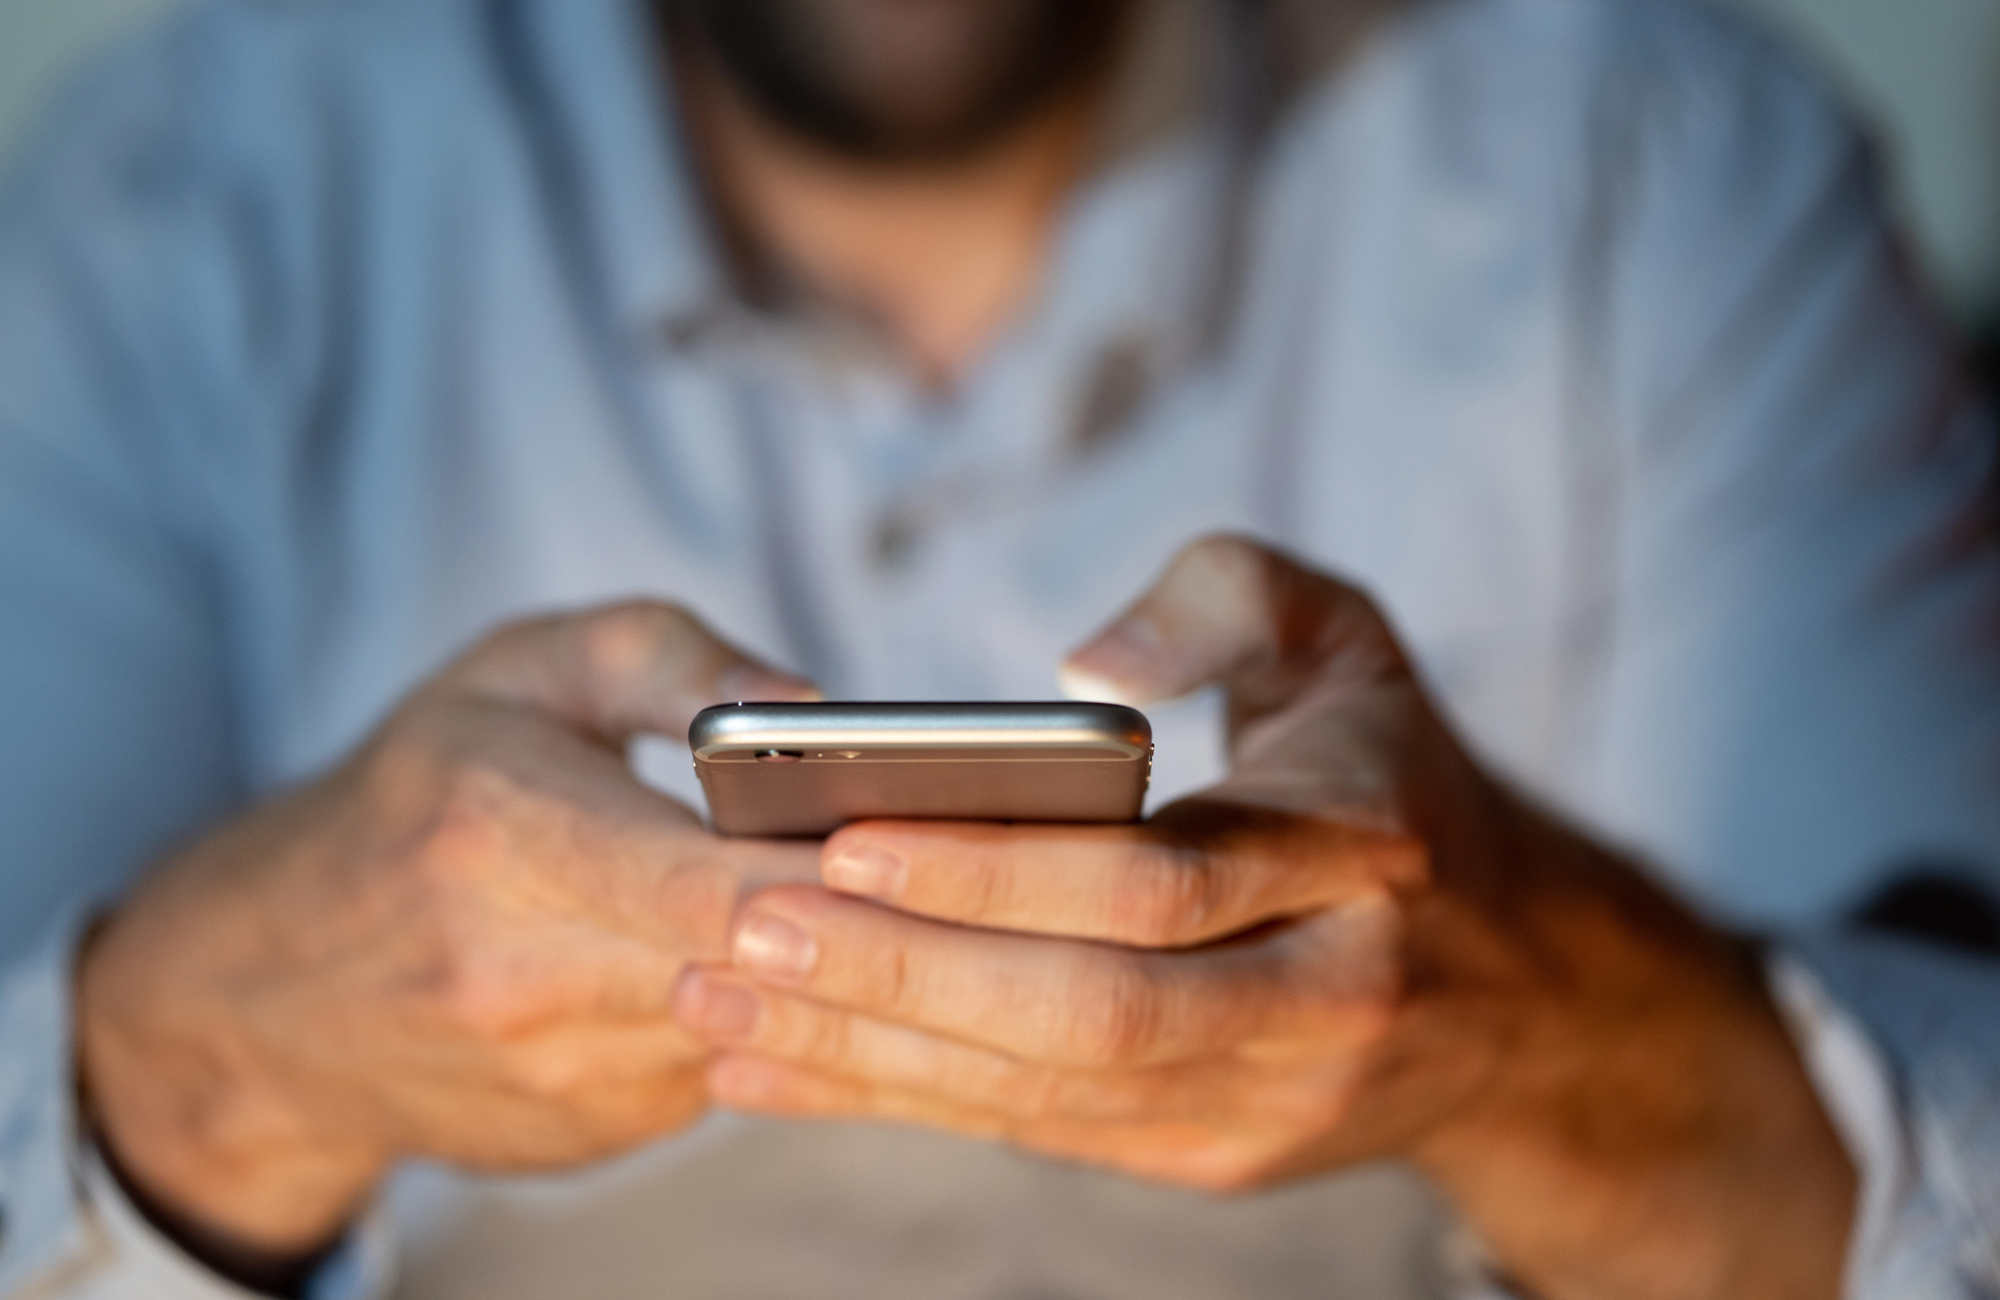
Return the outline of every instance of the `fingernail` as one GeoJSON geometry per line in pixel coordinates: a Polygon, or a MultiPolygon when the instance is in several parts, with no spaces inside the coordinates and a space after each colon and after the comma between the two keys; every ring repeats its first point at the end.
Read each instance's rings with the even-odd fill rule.
{"type": "Polygon", "coordinates": [[[864,844],[842,847],[823,863],[822,878],[827,887],[847,893],[881,899],[890,899],[900,895],[907,877],[907,864],[901,856],[878,846],[864,844]]]}
{"type": "Polygon", "coordinates": [[[802,977],[811,973],[817,958],[816,944],[808,934],[789,922],[769,915],[754,915],[745,919],[737,929],[733,946],[733,960],[741,967],[762,974],[790,977],[802,977]]]}
{"type": "Polygon", "coordinates": [[[740,664],[725,671],[716,682],[719,697],[727,701],[795,701],[810,702],[824,699],[823,693],[807,679],[749,664],[740,664]]]}
{"type": "Polygon", "coordinates": [[[1151,619],[1130,614],[1110,626],[1063,664],[1058,675],[1064,692],[1074,698],[1125,703],[1143,703],[1143,683],[1157,664],[1165,643],[1161,631],[1151,619]]]}
{"type": "Polygon", "coordinates": [[[760,1008],[759,1001],[751,991],[713,979],[698,971],[690,971],[683,979],[674,999],[675,1017],[685,1026],[718,1038],[736,1040],[748,1038],[755,1028],[760,1008]]]}

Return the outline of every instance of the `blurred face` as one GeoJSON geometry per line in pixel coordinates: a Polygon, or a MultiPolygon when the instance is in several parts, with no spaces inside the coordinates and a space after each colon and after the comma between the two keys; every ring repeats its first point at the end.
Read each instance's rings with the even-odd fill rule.
{"type": "Polygon", "coordinates": [[[746,98],[787,131],[846,157],[888,163],[945,163],[975,151],[1103,67],[1114,44],[1127,0],[658,0],[681,33],[695,35],[746,98]]]}

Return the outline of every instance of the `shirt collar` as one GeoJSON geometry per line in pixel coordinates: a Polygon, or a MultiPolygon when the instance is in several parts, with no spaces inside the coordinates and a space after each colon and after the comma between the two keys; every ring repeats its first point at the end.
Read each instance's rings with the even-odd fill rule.
{"type": "Polygon", "coordinates": [[[521,12],[522,63],[541,72],[552,147],[583,242],[594,264],[589,269],[618,328],[633,331],[657,330],[667,320],[693,316],[729,296],[727,265],[714,239],[670,97],[670,85],[648,5],[641,0],[514,0],[521,12]]]}
{"type": "MultiPolygon", "coordinates": [[[[619,331],[642,338],[740,316],[741,306],[671,99],[670,75],[647,0],[498,0],[519,9],[520,67],[540,70],[539,89],[559,173],[596,288],[619,331]]],[[[1221,160],[1188,198],[1214,210],[1207,247],[1183,250],[1214,272],[1183,283],[1171,306],[1174,314],[1213,315],[1211,305],[1185,296],[1193,283],[1209,296],[1226,296],[1235,230],[1228,213],[1241,201],[1247,163],[1272,121],[1303,87],[1321,78],[1375,19],[1407,0],[1273,0],[1263,22],[1246,22],[1247,7],[1210,0],[1153,0],[1128,44],[1110,94],[1103,149],[1095,173],[1080,193],[1163,146],[1201,136],[1221,160]],[[1262,96],[1245,116],[1244,86],[1262,96]],[[1276,38],[1283,38],[1284,57],[1271,57],[1276,38]]],[[[1152,335],[1187,328],[1186,320],[1133,322],[1122,334],[1152,335]]],[[[1139,294],[1147,310],[1161,310],[1161,294],[1139,294]]]]}

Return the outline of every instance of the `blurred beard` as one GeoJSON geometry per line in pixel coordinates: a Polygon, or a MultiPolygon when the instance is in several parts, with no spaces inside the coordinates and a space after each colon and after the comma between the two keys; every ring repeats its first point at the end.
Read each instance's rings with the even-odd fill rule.
{"type": "Polygon", "coordinates": [[[894,165],[945,165],[977,154],[1065,94],[1087,84],[1110,65],[1130,0],[655,0],[671,39],[693,41],[757,110],[785,132],[851,161],[894,165]]]}

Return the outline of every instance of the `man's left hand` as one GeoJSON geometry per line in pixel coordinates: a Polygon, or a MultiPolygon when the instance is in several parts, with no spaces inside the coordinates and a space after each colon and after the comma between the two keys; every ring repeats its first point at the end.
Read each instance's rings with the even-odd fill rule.
{"type": "Polygon", "coordinates": [[[720,1049],[708,1080],[719,1103],[763,1113],[905,1119],[1202,1188],[1239,1189],[1389,1154],[1415,1158],[1474,1221],[1505,1265],[1549,1296],[1829,1296],[1837,1293],[1854,1178],[1744,949],[1679,907],[1632,868],[1533,810],[1479,770],[1436,712],[1379,613],[1355,591],[1239,539],[1210,539],[1184,551],[1153,591],[1070,663],[1134,703],[1218,684],[1229,693],[1230,777],[1132,827],[871,822],[847,827],[825,844],[821,887],[784,885],[756,896],[735,922],[732,965],[690,969],[676,992],[676,1016],[720,1049]]]}

